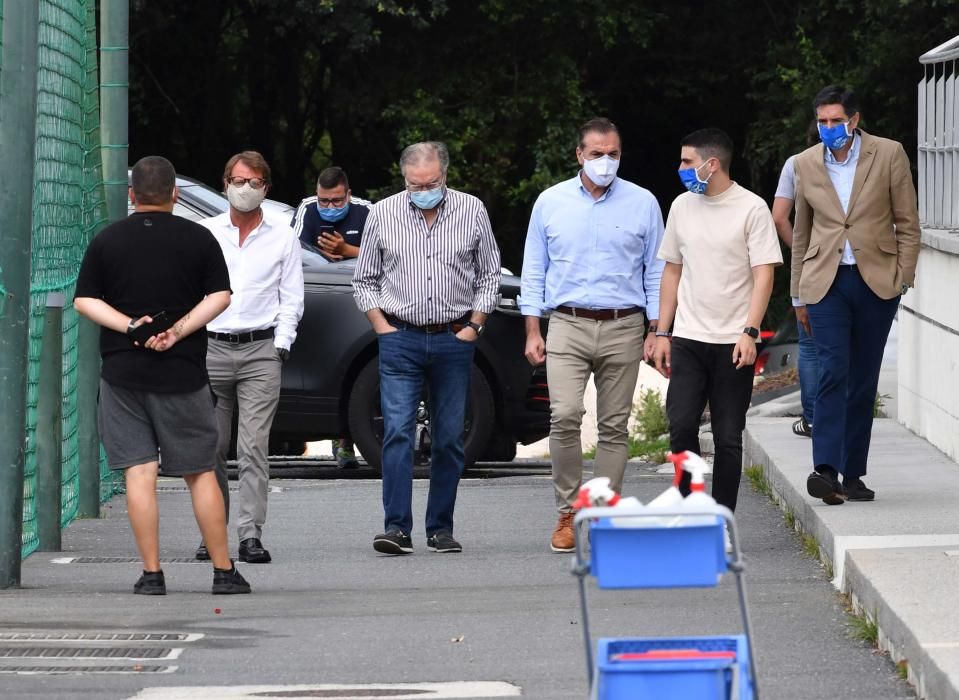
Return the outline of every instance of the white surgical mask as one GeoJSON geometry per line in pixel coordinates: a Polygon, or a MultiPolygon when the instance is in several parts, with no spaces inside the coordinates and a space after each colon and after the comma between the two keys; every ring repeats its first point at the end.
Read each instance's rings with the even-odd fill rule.
{"type": "Polygon", "coordinates": [[[591,160],[584,160],[584,170],[588,178],[595,184],[600,187],[606,187],[615,179],[620,161],[607,155],[591,160]]]}
{"type": "Polygon", "coordinates": [[[262,203],[266,195],[266,188],[255,189],[247,183],[240,187],[230,184],[227,188],[226,194],[229,202],[232,207],[238,211],[243,212],[249,212],[258,208],[262,203]]]}

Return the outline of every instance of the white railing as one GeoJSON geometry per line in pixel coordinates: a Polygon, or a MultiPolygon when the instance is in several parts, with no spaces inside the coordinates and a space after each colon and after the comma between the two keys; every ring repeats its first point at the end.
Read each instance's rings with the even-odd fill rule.
{"type": "Polygon", "coordinates": [[[925,76],[918,86],[918,159],[919,209],[921,222],[927,227],[942,229],[959,229],[959,91],[957,87],[957,64],[959,60],[959,35],[921,56],[918,61],[925,66],[925,76]]]}

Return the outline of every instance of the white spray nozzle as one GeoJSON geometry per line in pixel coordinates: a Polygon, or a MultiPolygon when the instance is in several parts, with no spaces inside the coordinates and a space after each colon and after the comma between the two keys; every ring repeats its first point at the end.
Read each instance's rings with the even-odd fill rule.
{"type": "Polygon", "coordinates": [[[691,478],[690,487],[691,491],[705,491],[705,482],[704,475],[711,472],[711,467],[701,456],[689,451],[685,451],[676,456],[682,458],[682,467],[691,474],[691,478]]]}
{"type": "Polygon", "coordinates": [[[612,506],[616,505],[620,498],[619,494],[610,488],[610,479],[607,477],[597,477],[587,482],[581,486],[578,497],[573,506],[577,508],[596,507],[612,506]]]}

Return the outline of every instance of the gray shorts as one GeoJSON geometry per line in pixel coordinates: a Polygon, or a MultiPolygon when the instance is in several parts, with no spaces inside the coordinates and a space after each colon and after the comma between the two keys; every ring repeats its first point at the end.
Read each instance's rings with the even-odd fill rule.
{"type": "Polygon", "coordinates": [[[208,386],[190,393],[156,393],[115,386],[101,380],[98,413],[100,437],[106,451],[109,468],[113,470],[123,470],[136,465],[160,461],[162,474],[176,476],[199,473],[214,469],[217,440],[217,427],[211,390],[208,386]]]}

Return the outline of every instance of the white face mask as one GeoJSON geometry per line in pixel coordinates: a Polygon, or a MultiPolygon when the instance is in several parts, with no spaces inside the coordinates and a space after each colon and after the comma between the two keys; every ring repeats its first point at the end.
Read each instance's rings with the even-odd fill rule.
{"type": "Polygon", "coordinates": [[[258,208],[262,203],[266,196],[266,188],[255,189],[247,183],[240,187],[231,184],[228,185],[226,193],[229,202],[232,207],[238,211],[243,212],[249,212],[258,208]]]}
{"type": "Polygon", "coordinates": [[[606,187],[615,179],[620,161],[609,156],[603,156],[598,158],[590,160],[584,160],[583,168],[588,178],[596,185],[602,187],[606,187]]]}

